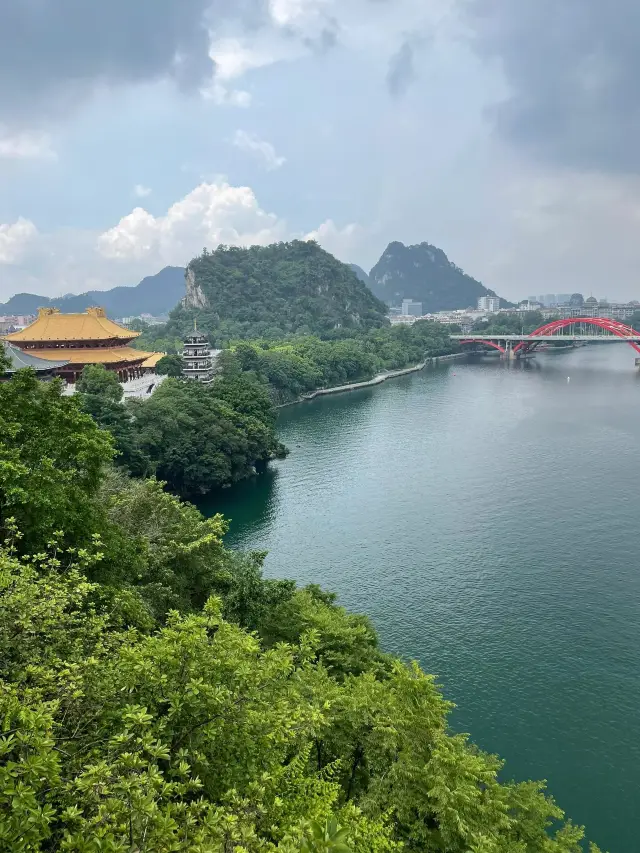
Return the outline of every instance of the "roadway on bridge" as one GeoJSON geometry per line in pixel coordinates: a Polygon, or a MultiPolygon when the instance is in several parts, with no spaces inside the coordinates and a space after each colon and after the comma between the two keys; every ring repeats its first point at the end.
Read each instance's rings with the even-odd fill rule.
{"type": "Polygon", "coordinates": [[[543,342],[555,341],[578,342],[611,342],[615,343],[628,342],[640,343],[640,335],[633,335],[617,336],[613,334],[607,334],[589,335],[585,334],[571,335],[564,334],[548,335],[514,335],[496,334],[488,335],[481,332],[465,334],[451,334],[449,339],[465,341],[480,341],[484,340],[495,341],[532,342],[538,341],[543,342]]]}

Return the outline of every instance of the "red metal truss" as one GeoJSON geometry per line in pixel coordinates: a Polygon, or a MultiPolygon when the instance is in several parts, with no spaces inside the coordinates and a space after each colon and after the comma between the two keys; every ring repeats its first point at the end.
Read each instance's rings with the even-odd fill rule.
{"type": "MultiPolygon", "coordinates": [[[[593,325],[603,329],[622,339],[632,336],[640,336],[640,333],[635,330],[631,327],[616,320],[605,318],[569,318],[549,322],[529,334],[532,336],[547,336],[552,337],[555,332],[572,325],[583,324],[593,325]]],[[[523,341],[514,347],[514,353],[519,351],[533,342],[523,341]]],[[[627,342],[640,354],[640,345],[634,341],[627,342]]]]}
{"type": "Polygon", "coordinates": [[[504,354],[506,350],[496,342],[482,339],[478,338],[472,338],[459,341],[460,344],[482,344],[493,348],[499,351],[504,354]]]}

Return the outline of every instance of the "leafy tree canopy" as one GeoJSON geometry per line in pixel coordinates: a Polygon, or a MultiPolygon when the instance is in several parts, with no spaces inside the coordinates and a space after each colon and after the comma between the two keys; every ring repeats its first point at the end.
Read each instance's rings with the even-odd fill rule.
{"type": "Polygon", "coordinates": [[[187,293],[184,303],[172,311],[168,325],[158,335],[183,337],[193,326],[194,317],[198,318],[198,327],[207,333],[217,345],[232,339],[247,338],[266,338],[274,340],[293,334],[323,334],[334,329],[361,330],[387,325],[386,308],[371,292],[347,264],[343,264],[313,241],[298,241],[246,248],[221,246],[192,260],[186,271],[187,293]]]}
{"type": "MultiPolygon", "coordinates": [[[[447,728],[449,707],[430,675],[382,652],[370,621],[339,608],[331,594],[262,576],[263,554],[237,554],[224,548],[225,521],[218,516],[209,520],[165,491],[155,480],[133,480],[110,468],[112,441],[80,408],[80,400],[62,397],[58,383],[40,384],[29,370],[0,386],[0,694],[0,849],[19,853],[157,853],[401,853],[581,853],[582,830],[569,823],[539,783],[500,783],[501,762],[447,728]]],[[[160,430],[168,430],[168,420],[203,406],[208,417],[236,420],[256,417],[231,408],[212,389],[168,379],[166,397],[158,396],[160,430]]],[[[100,374],[86,376],[84,395],[110,386],[100,374]]],[[[234,450],[207,434],[221,455],[234,450]]]]}
{"type": "Polygon", "coordinates": [[[156,372],[160,375],[166,375],[174,377],[178,377],[182,375],[183,367],[183,360],[180,354],[168,354],[159,359],[156,365],[156,372]]]}
{"type": "Polygon", "coordinates": [[[0,537],[6,532],[8,519],[15,518],[23,538],[21,548],[38,550],[46,547],[57,531],[63,531],[76,544],[87,542],[93,527],[93,499],[99,487],[103,465],[114,455],[113,439],[109,433],[98,429],[91,417],[83,412],[77,400],[62,395],[62,385],[58,382],[40,382],[32,370],[21,370],[9,381],[0,383],[0,537]]]}

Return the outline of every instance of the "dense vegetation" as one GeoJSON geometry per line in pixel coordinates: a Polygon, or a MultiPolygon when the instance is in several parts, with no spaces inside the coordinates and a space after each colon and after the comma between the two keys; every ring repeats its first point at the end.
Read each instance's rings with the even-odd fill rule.
{"type": "MultiPolygon", "coordinates": [[[[100,366],[86,367],[78,387],[80,406],[115,437],[117,453],[116,464],[135,476],[155,475],[168,483],[170,489],[183,497],[194,498],[253,474],[270,459],[286,452],[275,436],[275,407],[316,389],[369,379],[380,371],[414,365],[429,357],[455,351],[447,327],[427,321],[408,326],[387,327],[362,333],[356,337],[332,340],[298,336],[283,342],[240,342],[224,350],[220,358],[222,374],[210,387],[169,377],[148,401],[132,400],[122,405],[122,389],[115,376],[100,366]]],[[[182,362],[178,355],[169,355],[159,362],[160,372],[179,377],[182,362]]]]}
{"type": "Polygon", "coordinates": [[[523,316],[500,314],[493,314],[486,320],[476,322],[474,326],[474,331],[483,332],[490,334],[520,334],[532,332],[540,327],[550,320],[546,322],[540,311],[528,311],[523,316]]]}
{"type": "Polygon", "coordinates": [[[130,400],[122,404],[122,389],[114,374],[97,365],[85,367],[77,389],[80,408],[114,436],[117,453],[116,464],[135,476],[155,474],[168,483],[171,490],[184,497],[195,497],[253,474],[257,467],[285,451],[275,437],[275,412],[265,384],[252,375],[238,375],[217,381],[210,386],[168,378],[148,400],[130,400]]]}
{"type": "Polygon", "coordinates": [[[474,279],[450,261],[442,250],[427,243],[407,246],[399,242],[391,242],[369,274],[370,287],[378,298],[391,305],[399,305],[405,297],[422,302],[423,313],[472,307],[476,307],[478,298],[485,295],[495,296],[496,294],[474,279]]]}
{"type": "MultiPolygon", "coordinates": [[[[428,357],[442,355],[456,351],[457,345],[449,340],[450,328],[433,322],[423,321],[410,326],[399,326],[377,329],[352,338],[333,340],[321,340],[316,337],[299,337],[283,342],[240,342],[231,348],[243,371],[251,371],[268,383],[274,401],[278,403],[291,401],[302,394],[316,389],[369,379],[379,372],[418,364],[428,357]]],[[[228,369],[232,369],[231,364],[227,361],[228,369]]]]}
{"type": "Polygon", "coordinates": [[[145,313],[156,315],[167,314],[179,301],[184,295],[184,269],[177,267],[166,267],[153,276],[147,276],[135,287],[120,286],[107,291],[90,291],[83,294],[52,298],[27,293],[15,294],[6,304],[0,304],[0,314],[35,314],[39,307],[58,307],[62,313],[84,312],[88,307],[97,306],[104,307],[108,315],[115,318],[145,313]]]}
{"type": "Polygon", "coordinates": [[[173,310],[164,336],[183,338],[193,327],[193,320],[197,317],[198,325],[218,347],[231,339],[248,338],[280,339],[293,334],[324,334],[335,329],[360,330],[380,327],[387,324],[385,306],[374,297],[349,266],[340,262],[314,242],[294,241],[289,243],[243,248],[221,246],[192,260],[186,271],[187,292],[185,302],[173,310]]]}
{"type": "Polygon", "coordinates": [[[314,587],[299,591],[292,582],[265,580],[260,572],[263,555],[231,553],[223,546],[224,522],[219,516],[206,520],[151,479],[133,481],[112,469],[113,440],[80,410],[81,398],[63,397],[58,383],[41,383],[27,370],[0,386],[0,702],[0,848],[15,853],[159,853],[298,853],[398,853],[402,850],[430,853],[580,853],[581,830],[569,824],[538,783],[499,783],[500,761],[447,729],[448,704],[429,675],[381,652],[370,623],[337,607],[333,597],[314,587]]]}

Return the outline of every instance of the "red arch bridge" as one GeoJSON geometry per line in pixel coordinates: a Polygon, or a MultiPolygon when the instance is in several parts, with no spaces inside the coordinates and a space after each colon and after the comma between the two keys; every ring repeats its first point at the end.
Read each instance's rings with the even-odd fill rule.
{"type": "Polygon", "coordinates": [[[528,334],[515,335],[495,334],[451,334],[451,339],[456,340],[462,345],[475,345],[476,349],[487,347],[497,350],[507,358],[516,358],[533,353],[539,346],[553,342],[562,342],[568,344],[579,342],[626,342],[640,354],[640,333],[631,327],[613,319],[603,318],[572,318],[552,321],[528,334]]]}

